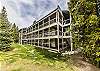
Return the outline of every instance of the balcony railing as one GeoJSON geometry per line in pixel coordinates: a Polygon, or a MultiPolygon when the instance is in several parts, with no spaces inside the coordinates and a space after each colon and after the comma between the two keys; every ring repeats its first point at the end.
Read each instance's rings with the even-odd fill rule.
{"type": "Polygon", "coordinates": [[[59,35],[62,36],[63,32],[61,31],[59,31],[59,35]]]}
{"type": "Polygon", "coordinates": [[[63,36],[70,36],[70,32],[69,31],[67,32],[63,32],[63,36]]]}
{"type": "Polygon", "coordinates": [[[49,47],[49,43],[43,43],[44,48],[45,47],[49,47]]]}
{"type": "Polygon", "coordinates": [[[68,19],[64,21],[64,25],[70,23],[70,19],[68,19]]]}
{"type": "Polygon", "coordinates": [[[59,20],[59,21],[62,25],[62,20],[60,19],[59,20]]]}
{"type": "Polygon", "coordinates": [[[44,34],[44,38],[45,37],[49,36],[49,32],[45,32],[44,34]]]}
{"type": "Polygon", "coordinates": [[[44,23],[44,27],[49,25],[49,22],[45,22],[47,23],[44,23]]]}
{"type": "Polygon", "coordinates": [[[56,22],[56,18],[50,20],[50,24],[52,24],[56,22]]]}
{"type": "Polygon", "coordinates": [[[39,34],[39,37],[42,37],[43,35],[44,34],[39,34]]]}
{"type": "Polygon", "coordinates": [[[42,28],[43,27],[43,23],[42,25],[39,25],[39,28],[42,28]]]}
{"type": "Polygon", "coordinates": [[[36,36],[34,35],[31,37],[34,38],[36,36]]]}
{"type": "Polygon", "coordinates": [[[33,32],[35,29],[36,28],[33,28],[33,32]]]}
{"type": "Polygon", "coordinates": [[[22,37],[22,39],[27,39],[27,37],[22,37]]]}
{"type": "Polygon", "coordinates": [[[53,36],[57,35],[57,31],[52,31],[50,32],[46,32],[44,33],[44,37],[53,36]]]}
{"type": "Polygon", "coordinates": [[[54,36],[57,35],[57,31],[51,31],[50,34],[50,36],[54,36]]]}
{"type": "Polygon", "coordinates": [[[34,35],[35,38],[38,38],[38,35],[34,35]]]}
{"type": "MultiPolygon", "coordinates": [[[[39,25],[39,28],[41,28],[49,25],[49,20],[43,24],[39,25]]],[[[56,18],[50,20],[50,24],[51,24],[56,22],[56,18]]],[[[38,29],[38,25],[36,28],[33,28],[33,31],[38,29]]]]}
{"type": "Polygon", "coordinates": [[[34,28],[37,30],[38,30],[38,27],[34,28]]]}

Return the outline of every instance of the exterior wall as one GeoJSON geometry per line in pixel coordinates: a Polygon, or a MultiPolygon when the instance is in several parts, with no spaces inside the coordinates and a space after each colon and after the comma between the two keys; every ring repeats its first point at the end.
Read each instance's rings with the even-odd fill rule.
{"type": "Polygon", "coordinates": [[[58,9],[54,11],[47,16],[36,22],[31,26],[25,29],[25,28],[20,31],[20,36],[19,34],[20,38],[20,45],[21,43],[24,44],[29,44],[43,48],[53,50],[59,52],[64,51],[66,49],[71,50],[71,45],[70,40],[71,36],[70,35],[70,31],[67,30],[69,29],[65,29],[69,27],[70,29],[70,25],[69,21],[68,23],[69,19],[65,20],[63,15],[62,14],[59,9],[58,9]]]}

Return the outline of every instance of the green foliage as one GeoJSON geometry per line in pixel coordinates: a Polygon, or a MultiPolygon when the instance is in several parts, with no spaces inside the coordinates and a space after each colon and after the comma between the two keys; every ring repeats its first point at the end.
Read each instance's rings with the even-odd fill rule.
{"type": "Polygon", "coordinates": [[[98,16],[97,18],[96,11],[96,0],[70,0],[69,7],[72,17],[72,28],[73,40],[74,48],[82,48],[82,53],[83,53],[85,58],[88,58],[89,61],[94,64],[98,63],[100,60],[100,55],[99,57],[100,53],[99,55],[100,51],[100,25],[99,27],[100,23],[100,19],[98,16]]]}
{"type": "Polygon", "coordinates": [[[9,30],[10,32],[10,24],[8,20],[6,10],[4,6],[0,15],[0,50],[1,50],[5,51],[9,49],[11,41],[10,35],[9,30]]]}
{"type": "Polygon", "coordinates": [[[18,27],[17,27],[15,23],[14,23],[11,28],[10,33],[11,31],[10,35],[11,34],[12,41],[15,43],[17,43],[19,39],[18,27]]]}
{"type": "Polygon", "coordinates": [[[4,6],[0,14],[0,50],[5,51],[9,50],[10,48],[9,49],[10,45],[10,44],[13,40],[13,42],[18,42],[18,37],[19,39],[18,35],[19,37],[18,32],[18,28],[15,24],[15,22],[13,25],[9,23],[11,22],[8,21],[6,10],[4,6]]]}

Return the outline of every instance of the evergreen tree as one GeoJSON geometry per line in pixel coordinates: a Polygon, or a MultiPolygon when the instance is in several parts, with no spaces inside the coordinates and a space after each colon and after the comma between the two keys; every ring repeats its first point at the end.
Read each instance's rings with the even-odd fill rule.
{"type": "Polygon", "coordinates": [[[12,26],[11,31],[11,35],[13,42],[17,43],[19,39],[18,40],[19,36],[18,31],[18,26],[16,26],[15,22],[12,26]]]}
{"type": "Polygon", "coordinates": [[[70,0],[69,7],[71,13],[72,19],[72,25],[73,39],[73,43],[75,48],[81,48],[82,50],[82,52],[85,58],[86,58],[90,61],[92,62],[90,63],[96,64],[96,63],[98,64],[100,60],[100,56],[99,58],[100,54],[100,25],[99,27],[100,23],[100,19],[99,21],[100,18],[98,17],[97,16],[96,4],[96,0],[70,0]]]}
{"type": "Polygon", "coordinates": [[[4,6],[3,8],[0,15],[0,50],[7,50],[10,46],[11,40],[9,30],[10,32],[10,24],[8,20],[6,10],[4,6]]]}

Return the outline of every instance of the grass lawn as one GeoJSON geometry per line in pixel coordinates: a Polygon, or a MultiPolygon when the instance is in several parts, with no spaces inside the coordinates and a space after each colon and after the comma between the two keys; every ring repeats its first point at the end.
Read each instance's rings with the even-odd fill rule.
{"type": "Polygon", "coordinates": [[[77,71],[79,70],[74,70],[74,67],[71,63],[70,59],[68,58],[64,59],[64,57],[62,57],[58,54],[49,52],[48,51],[43,49],[43,50],[38,48],[32,47],[34,46],[26,45],[12,44],[12,49],[13,49],[12,51],[4,52],[0,52],[0,71],[77,71]]]}

